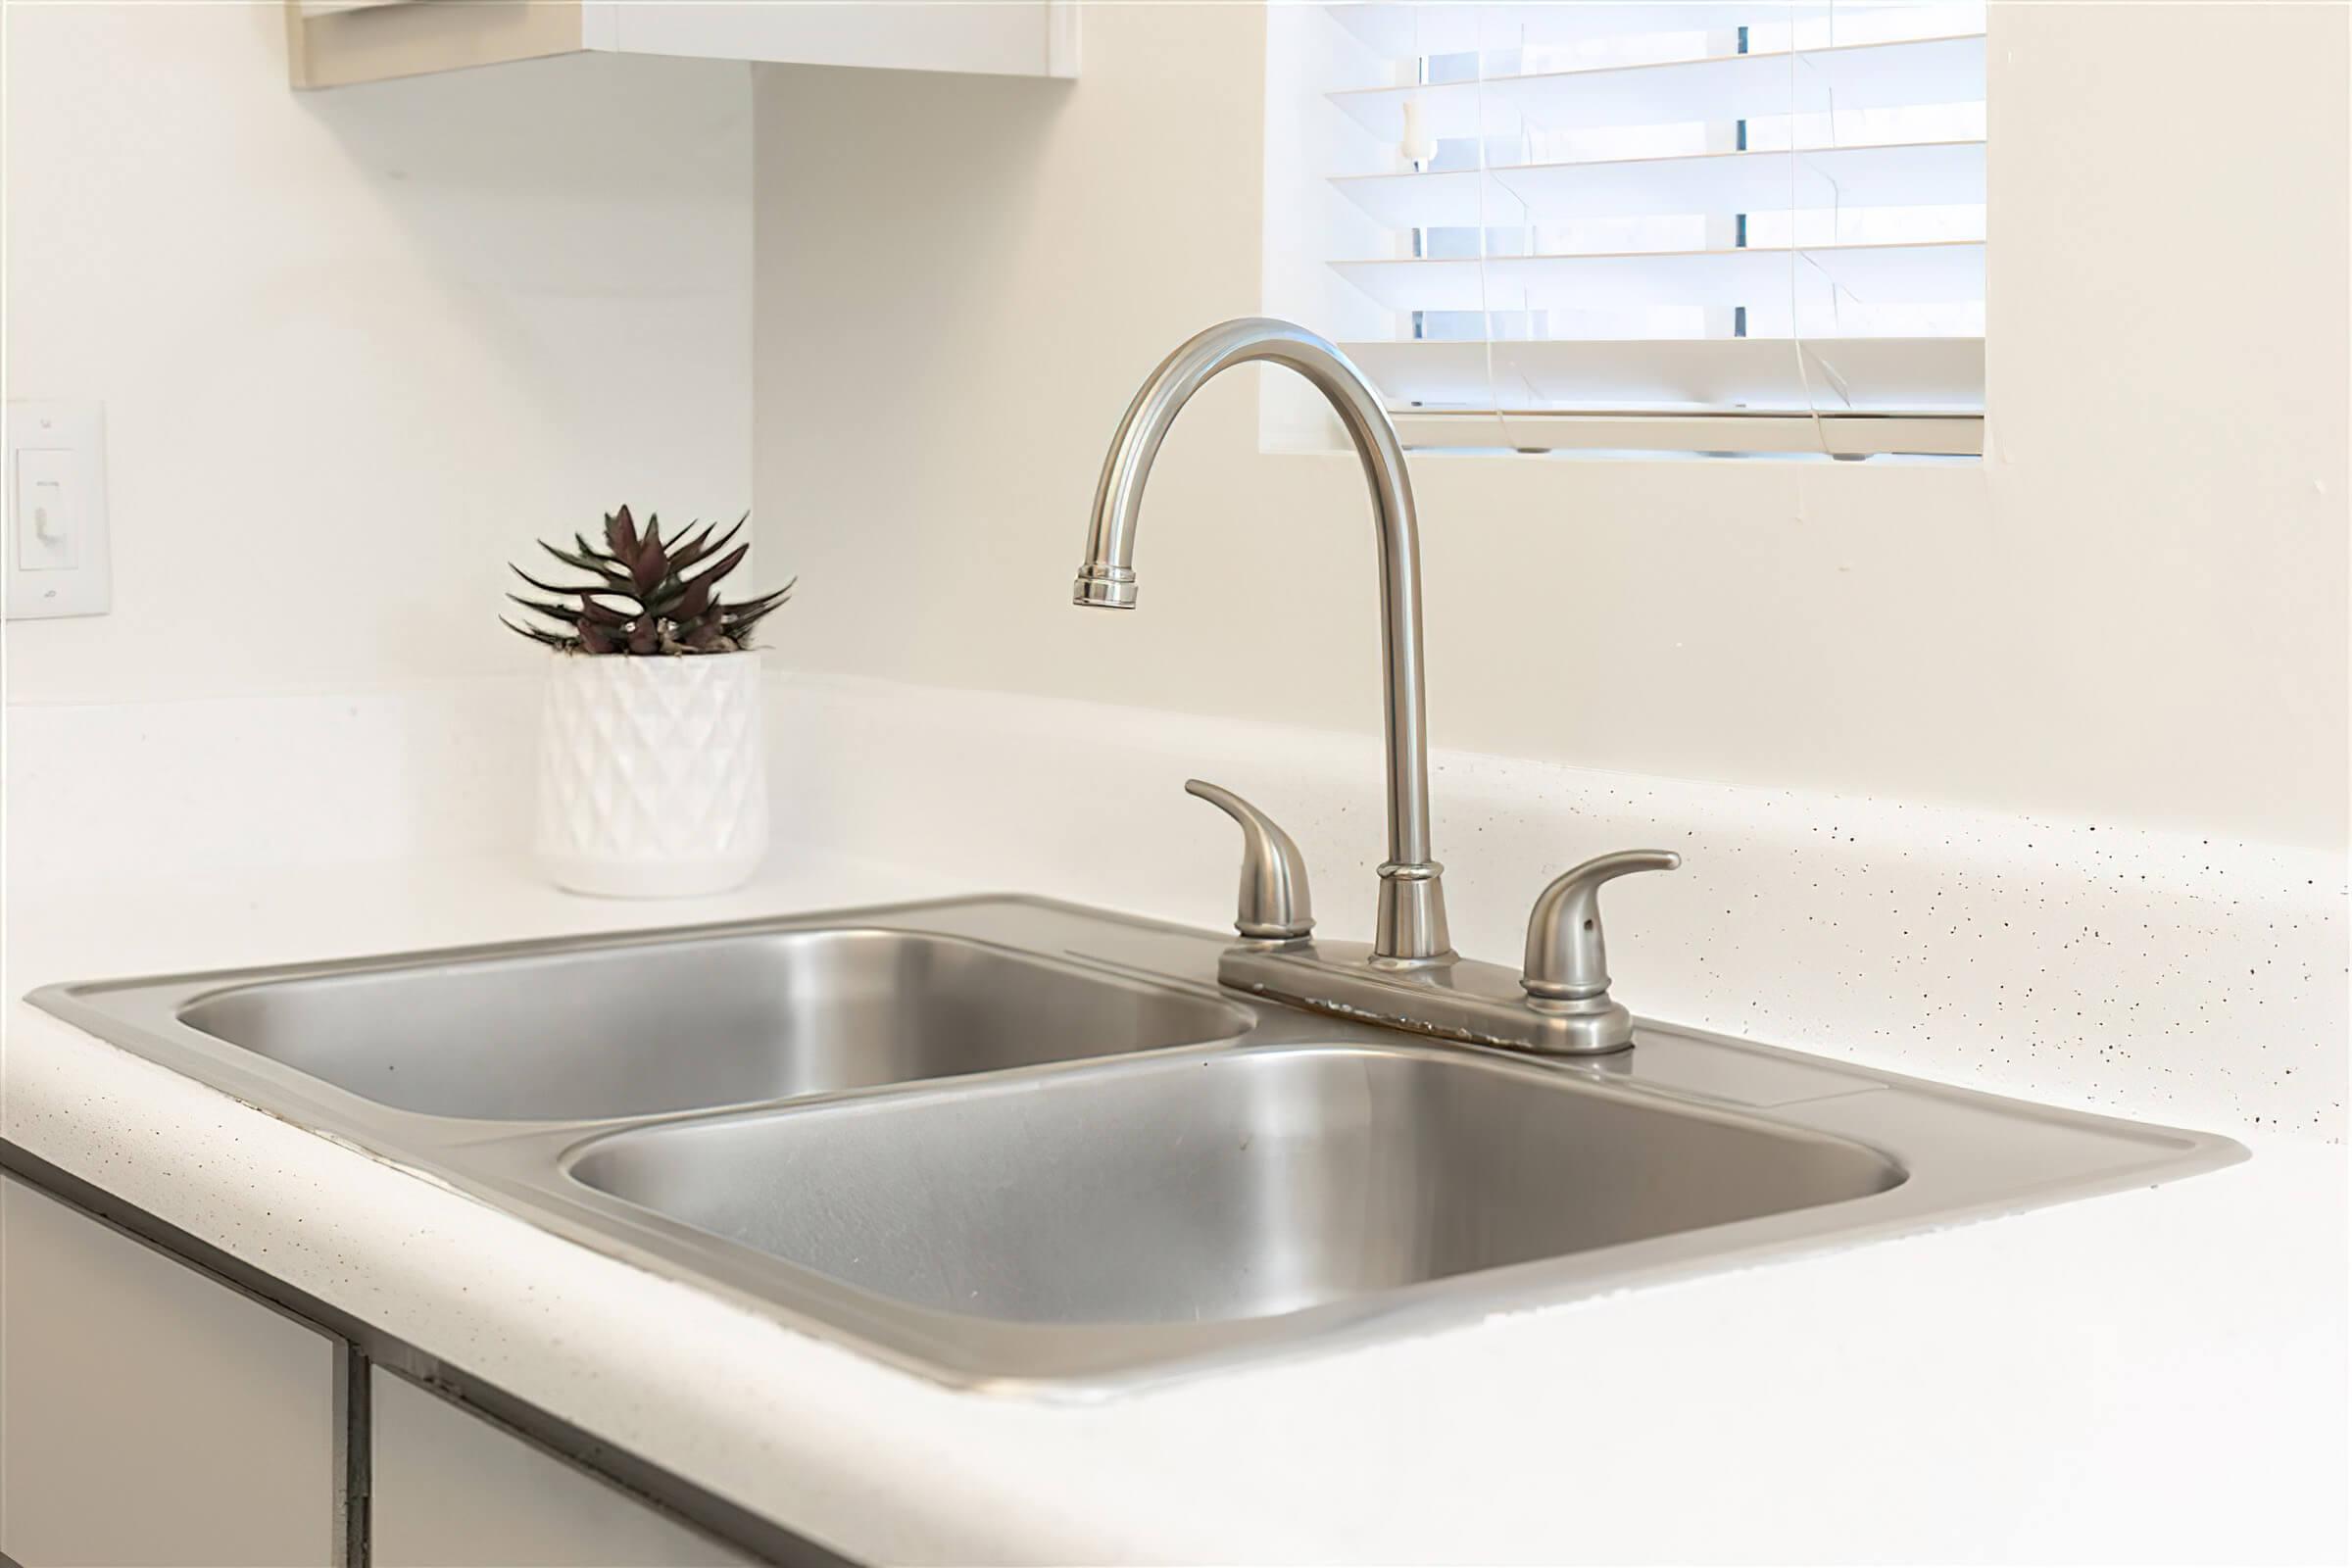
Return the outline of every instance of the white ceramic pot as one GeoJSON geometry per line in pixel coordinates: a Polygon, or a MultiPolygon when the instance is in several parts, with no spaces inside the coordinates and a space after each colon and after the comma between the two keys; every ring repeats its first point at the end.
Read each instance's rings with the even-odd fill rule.
{"type": "Polygon", "coordinates": [[[652,656],[556,654],[551,662],[540,740],[538,858],[545,871],[560,887],[616,897],[674,897],[718,892],[745,882],[759,866],[769,845],[760,666],[757,653],[652,656]]]}

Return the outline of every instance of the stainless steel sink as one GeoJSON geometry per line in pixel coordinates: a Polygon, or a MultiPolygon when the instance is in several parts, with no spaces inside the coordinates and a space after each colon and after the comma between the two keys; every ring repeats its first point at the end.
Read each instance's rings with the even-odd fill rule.
{"type": "Polygon", "coordinates": [[[1569,1079],[1544,1067],[1401,1043],[1283,1048],[1122,1062],[1043,1079],[646,1129],[597,1141],[570,1166],[577,1181],[656,1212],[913,1307],[1019,1322],[1150,1324],[1267,1317],[1446,1278],[1869,1196],[1899,1185],[1903,1173],[1882,1154],[1850,1142],[1569,1079]]]}
{"type": "Polygon", "coordinates": [[[1255,1021],[1246,1009],[1182,990],[956,937],[876,927],[750,932],[475,955],[229,987],[202,996],[178,1009],[179,1022],[385,1105],[436,1116],[508,1120],[593,1120],[748,1102],[1239,1037],[1255,1021]]]}
{"type": "Polygon", "coordinates": [[[232,973],[46,987],[30,1000],[95,1033],[270,1111],[436,1177],[588,1246],[734,1295],[798,1326],[949,1383],[1086,1396],[1250,1357],[1474,1320],[1485,1314],[2186,1175],[2245,1156],[2227,1139],[2042,1107],[1640,1020],[1633,1051],[1548,1062],[1408,1036],[1216,988],[1224,937],[1029,899],[986,898],[816,916],[232,973]]]}

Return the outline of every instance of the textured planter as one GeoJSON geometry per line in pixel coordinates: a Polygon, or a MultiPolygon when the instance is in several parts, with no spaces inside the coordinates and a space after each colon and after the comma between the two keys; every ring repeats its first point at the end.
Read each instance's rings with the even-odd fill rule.
{"type": "Polygon", "coordinates": [[[746,881],[760,865],[769,844],[760,660],[754,653],[667,657],[559,655],[551,661],[540,739],[538,859],[552,881],[573,891],[619,897],[672,897],[718,892],[746,881]]]}

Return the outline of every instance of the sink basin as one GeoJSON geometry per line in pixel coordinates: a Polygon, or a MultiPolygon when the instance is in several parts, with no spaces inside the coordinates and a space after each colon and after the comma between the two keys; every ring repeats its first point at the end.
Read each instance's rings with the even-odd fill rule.
{"type": "Polygon", "coordinates": [[[1000,896],[628,935],[556,939],[323,964],[46,986],[30,1000],[67,1020],[289,1121],[366,1149],[637,1267],[722,1291],[804,1331],[951,1384],[1086,1397],[1254,1357],[1440,1328],[1603,1292],[2172,1179],[2245,1157],[2229,1139],[2028,1103],[1641,1019],[1630,1052],[1552,1063],[1408,1036],[1217,987],[1228,937],[1040,900],[1000,896]]]}
{"type": "Polygon", "coordinates": [[[756,1102],[1229,1038],[1249,1030],[1252,1014],[1205,996],[960,938],[886,929],[832,928],[593,946],[535,954],[463,958],[241,986],[205,995],[178,1009],[183,1024],[385,1105],[425,1114],[477,1119],[593,1120],[756,1102]]]}
{"type": "Polygon", "coordinates": [[[1869,1196],[1900,1184],[1900,1168],[1864,1146],[1708,1108],[1669,1104],[1507,1060],[1410,1046],[1327,1046],[1123,1062],[1024,1083],[673,1124],[599,1139],[570,1167],[575,1180],[629,1202],[914,1308],[1036,1324],[1201,1322],[1266,1317],[1462,1275],[1869,1196]]]}

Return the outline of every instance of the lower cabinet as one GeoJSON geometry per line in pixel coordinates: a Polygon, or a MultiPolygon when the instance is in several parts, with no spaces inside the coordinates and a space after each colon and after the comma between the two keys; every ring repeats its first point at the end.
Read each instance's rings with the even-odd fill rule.
{"type": "Polygon", "coordinates": [[[376,1568],[477,1568],[481,1565],[561,1565],[564,1568],[695,1568],[755,1563],[604,1480],[380,1367],[372,1376],[372,1561],[376,1568]]]}
{"type": "Polygon", "coordinates": [[[26,1568],[327,1565],[339,1554],[341,1455],[336,1386],[341,1342],[191,1269],[11,1176],[0,1175],[0,1550],[26,1568]]]}
{"type": "Polygon", "coordinates": [[[363,1361],[338,1338],[125,1234],[12,1175],[0,1172],[0,1568],[697,1568],[757,1562],[639,1496],[407,1379],[363,1361]],[[368,1430],[355,1432],[348,1377],[366,1378],[368,1430]],[[365,1517],[350,1514],[347,1493],[364,1493],[365,1517]]]}

